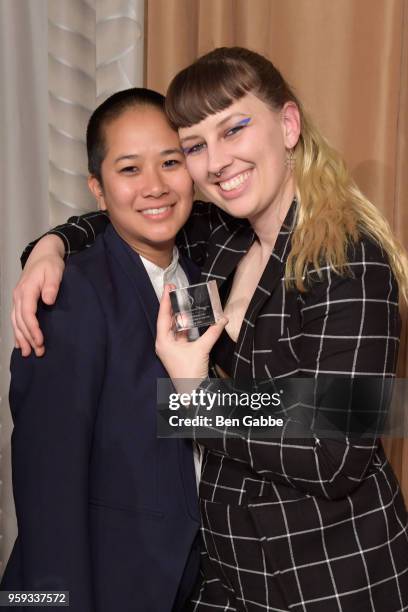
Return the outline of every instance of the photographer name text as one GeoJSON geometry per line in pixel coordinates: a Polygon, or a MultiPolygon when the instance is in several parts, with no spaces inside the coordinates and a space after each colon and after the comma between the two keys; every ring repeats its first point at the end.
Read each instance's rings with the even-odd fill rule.
{"type": "Polygon", "coordinates": [[[283,427],[283,419],[270,416],[260,416],[246,415],[241,418],[233,418],[225,417],[222,415],[217,415],[214,417],[200,415],[193,417],[181,417],[177,415],[171,415],[168,420],[170,426],[175,427],[239,427],[283,427]]]}

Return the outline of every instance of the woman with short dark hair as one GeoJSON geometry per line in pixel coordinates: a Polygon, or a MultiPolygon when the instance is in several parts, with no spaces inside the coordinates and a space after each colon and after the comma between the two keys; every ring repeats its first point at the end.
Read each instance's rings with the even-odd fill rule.
{"type": "Polygon", "coordinates": [[[91,116],[88,126],[89,187],[100,209],[107,210],[112,224],[96,240],[95,247],[70,258],[56,303],[51,309],[40,303],[37,313],[47,339],[47,352],[42,359],[21,357],[20,351],[14,351],[11,363],[10,406],[14,423],[12,439],[13,490],[16,509],[18,535],[1,583],[2,590],[38,592],[20,597],[21,604],[48,605],[53,610],[64,603],[76,612],[132,612],[136,609],[153,612],[175,612],[181,610],[194,585],[199,565],[198,533],[199,516],[191,441],[156,439],[156,379],[167,375],[155,352],[155,323],[165,279],[182,286],[194,281],[199,270],[178,254],[174,238],[191,213],[192,187],[176,132],[171,128],[164,113],[164,97],[153,91],[135,88],[116,93],[101,104],[91,116]],[[42,598],[40,594],[49,590],[55,594],[42,598]]]}

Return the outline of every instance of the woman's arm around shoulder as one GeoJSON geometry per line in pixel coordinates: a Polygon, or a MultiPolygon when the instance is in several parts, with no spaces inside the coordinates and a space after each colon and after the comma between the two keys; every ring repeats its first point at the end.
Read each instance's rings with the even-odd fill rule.
{"type": "Polygon", "coordinates": [[[12,321],[16,348],[20,348],[24,356],[29,356],[32,347],[38,357],[44,354],[44,338],[36,317],[37,304],[41,296],[44,303],[50,305],[54,303],[57,296],[64,269],[64,259],[70,255],[92,245],[98,233],[103,232],[109,222],[109,218],[105,213],[94,211],[81,216],[71,217],[67,223],[56,227],[40,238],[30,243],[25,249],[21,258],[22,264],[24,269],[13,293],[12,321]]]}
{"type": "Polygon", "coordinates": [[[64,256],[66,257],[73,253],[78,252],[87,247],[92,245],[97,235],[105,230],[106,226],[110,221],[108,215],[103,211],[93,211],[79,216],[73,216],[68,219],[66,223],[57,226],[48,231],[47,233],[31,242],[26,246],[21,256],[22,267],[24,267],[30,255],[38,243],[46,236],[51,234],[59,237],[63,243],[64,251],[64,256]]]}
{"type": "Polygon", "coordinates": [[[192,211],[189,218],[184,226],[177,236],[177,244],[184,254],[191,259],[198,265],[202,265],[207,257],[209,245],[218,238],[221,232],[229,232],[231,228],[238,224],[236,220],[212,203],[197,200],[193,202],[192,211]]]}

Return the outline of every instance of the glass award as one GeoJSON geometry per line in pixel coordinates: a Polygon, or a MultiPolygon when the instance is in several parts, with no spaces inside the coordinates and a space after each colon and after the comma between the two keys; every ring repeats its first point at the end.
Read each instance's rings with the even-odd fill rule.
{"type": "Polygon", "coordinates": [[[169,292],[175,323],[175,327],[176,331],[190,330],[194,328],[206,327],[215,323],[222,318],[223,313],[217,286],[216,281],[213,280],[206,283],[202,283],[173,290],[169,292]]]}

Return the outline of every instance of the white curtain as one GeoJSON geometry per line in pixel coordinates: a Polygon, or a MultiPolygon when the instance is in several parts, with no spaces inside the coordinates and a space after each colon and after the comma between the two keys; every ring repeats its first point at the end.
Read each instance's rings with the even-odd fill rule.
{"type": "Polygon", "coordinates": [[[0,304],[1,322],[0,366],[1,452],[0,468],[1,476],[1,561],[7,560],[16,532],[11,490],[10,465],[10,443],[11,421],[9,414],[7,399],[9,379],[8,366],[12,342],[9,315],[12,288],[18,276],[20,267],[18,257],[24,244],[48,225],[48,197],[47,90],[47,0],[26,1],[0,0],[0,178],[0,264],[1,300],[0,304]]]}
{"type": "Polygon", "coordinates": [[[93,108],[114,91],[143,84],[144,0],[0,0],[0,296],[0,506],[0,571],[4,569],[16,535],[16,528],[11,487],[10,448],[11,422],[7,400],[9,380],[8,366],[12,343],[9,315],[12,289],[19,275],[19,255],[24,245],[52,225],[64,221],[70,214],[77,214],[94,207],[86,186],[85,126],[93,108]]]}

